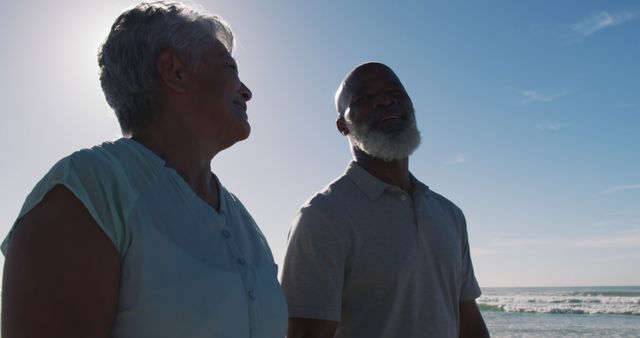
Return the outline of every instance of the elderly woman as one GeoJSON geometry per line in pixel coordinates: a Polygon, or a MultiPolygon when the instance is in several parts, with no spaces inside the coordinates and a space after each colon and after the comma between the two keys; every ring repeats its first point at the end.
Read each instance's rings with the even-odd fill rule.
{"type": "Polygon", "coordinates": [[[6,258],[2,299],[2,336],[9,338],[34,337],[127,337],[132,338],[283,337],[286,329],[286,307],[276,276],[276,268],[266,240],[240,201],[223,187],[210,168],[211,159],[221,151],[248,137],[250,132],[246,111],[252,93],[239,79],[237,65],[232,57],[233,35],[227,24],[218,17],[199,13],[181,4],[143,3],[125,12],[116,20],[99,54],[100,79],[107,101],[115,111],[125,138],[76,152],[58,162],[35,187],[27,199],[12,230],[2,246],[6,258]]]}

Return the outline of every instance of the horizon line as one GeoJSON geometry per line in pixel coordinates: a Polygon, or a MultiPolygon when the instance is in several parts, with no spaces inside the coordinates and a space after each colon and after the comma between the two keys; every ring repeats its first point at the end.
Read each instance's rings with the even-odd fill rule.
{"type": "Polygon", "coordinates": [[[635,287],[640,288],[640,282],[639,284],[631,285],[627,284],[621,285],[610,285],[612,284],[606,285],[572,285],[570,286],[566,285],[562,286],[558,285],[554,286],[530,286],[532,285],[526,286],[480,286],[481,289],[486,288],[577,288],[600,287],[635,287]]]}

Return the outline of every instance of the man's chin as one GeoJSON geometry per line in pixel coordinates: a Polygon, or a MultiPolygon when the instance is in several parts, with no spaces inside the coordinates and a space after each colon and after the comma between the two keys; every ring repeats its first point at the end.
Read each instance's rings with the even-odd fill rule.
{"type": "Polygon", "coordinates": [[[386,162],[391,162],[395,161],[402,160],[409,157],[415,150],[415,148],[409,149],[401,149],[397,147],[386,145],[381,146],[369,145],[364,145],[360,144],[355,147],[364,153],[374,158],[382,160],[386,162]]]}
{"type": "Polygon", "coordinates": [[[408,126],[405,120],[401,119],[394,120],[389,120],[375,124],[374,126],[371,126],[371,130],[379,134],[396,134],[405,132],[408,126]]]}
{"type": "Polygon", "coordinates": [[[419,132],[411,136],[394,133],[381,133],[377,131],[362,137],[357,137],[354,140],[354,145],[363,152],[371,156],[388,162],[405,159],[411,155],[418,147],[421,141],[419,132]]]}

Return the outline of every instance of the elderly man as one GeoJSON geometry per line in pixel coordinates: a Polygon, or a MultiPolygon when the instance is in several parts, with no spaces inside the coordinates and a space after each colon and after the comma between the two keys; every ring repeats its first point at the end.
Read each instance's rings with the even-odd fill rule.
{"type": "Polygon", "coordinates": [[[350,71],[336,92],[336,104],[339,115],[336,122],[339,132],[348,137],[355,160],[349,164],[344,174],[307,202],[297,214],[291,231],[283,270],[282,283],[289,307],[289,338],[338,337],[361,338],[384,337],[488,337],[488,332],[475,301],[480,294],[471,263],[464,215],[458,207],[417,180],[409,171],[409,157],[420,143],[412,102],[399,79],[388,66],[378,63],[365,63],[350,71]]]}

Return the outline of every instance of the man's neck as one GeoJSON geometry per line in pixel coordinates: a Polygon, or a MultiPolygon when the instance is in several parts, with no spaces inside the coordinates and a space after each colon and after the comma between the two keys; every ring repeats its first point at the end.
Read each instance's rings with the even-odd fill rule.
{"type": "Polygon", "coordinates": [[[396,186],[408,192],[411,192],[412,186],[410,178],[408,157],[400,160],[386,161],[372,156],[365,153],[359,149],[353,147],[353,152],[355,160],[360,166],[372,175],[386,183],[396,186]]]}

